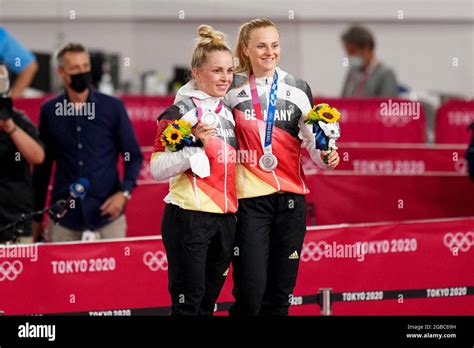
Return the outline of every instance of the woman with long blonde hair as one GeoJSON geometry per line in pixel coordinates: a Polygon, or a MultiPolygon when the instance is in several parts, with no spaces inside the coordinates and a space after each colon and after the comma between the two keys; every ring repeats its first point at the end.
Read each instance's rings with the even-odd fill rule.
{"type": "Polygon", "coordinates": [[[288,315],[289,299],[295,285],[302,245],[306,230],[306,208],[305,195],[310,192],[305,185],[301,159],[301,146],[305,147],[313,160],[323,169],[333,169],[339,164],[339,156],[335,150],[330,153],[317,151],[312,126],[305,124],[306,116],[313,106],[311,89],[306,82],[284,71],[277,66],[280,58],[280,36],[276,25],[268,19],[255,19],[242,25],[239,32],[236,54],[239,61],[233,83],[225,99],[232,109],[236,125],[236,132],[240,151],[244,153],[256,152],[257,163],[245,162],[237,166],[237,191],[239,203],[235,250],[233,260],[234,296],[236,301],[228,313],[232,315],[288,315]]]}

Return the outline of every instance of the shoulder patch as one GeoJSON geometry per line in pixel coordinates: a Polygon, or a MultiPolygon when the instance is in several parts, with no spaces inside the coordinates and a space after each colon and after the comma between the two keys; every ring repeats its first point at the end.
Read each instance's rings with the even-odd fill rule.
{"type": "Polygon", "coordinates": [[[307,86],[307,85],[306,81],[300,78],[294,76],[290,74],[287,74],[284,79],[284,82],[289,86],[298,88],[306,92],[307,86]]]}
{"type": "Polygon", "coordinates": [[[229,90],[236,88],[239,88],[243,86],[247,83],[247,79],[248,80],[246,75],[239,73],[237,73],[233,75],[233,81],[230,87],[229,86],[229,90]]]}
{"type": "Polygon", "coordinates": [[[158,118],[158,120],[166,120],[173,121],[179,119],[189,111],[195,107],[194,104],[191,99],[184,99],[172,105],[165,110],[158,118]]]}

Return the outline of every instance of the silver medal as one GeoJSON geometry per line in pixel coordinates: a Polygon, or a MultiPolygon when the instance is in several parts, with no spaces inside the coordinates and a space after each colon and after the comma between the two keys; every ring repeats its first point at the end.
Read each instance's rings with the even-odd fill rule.
{"type": "Polygon", "coordinates": [[[216,128],[218,125],[218,115],[212,112],[206,112],[201,118],[201,122],[202,122],[206,124],[210,127],[212,128],[216,128]]]}
{"type": "Polygon", "coordinates": [[[276,156],[270,153],[266,153],[260,157],[259,162],[259,166],[263,171],[270,172],[274,170],[277,167],[278,163],[276,156]]]}

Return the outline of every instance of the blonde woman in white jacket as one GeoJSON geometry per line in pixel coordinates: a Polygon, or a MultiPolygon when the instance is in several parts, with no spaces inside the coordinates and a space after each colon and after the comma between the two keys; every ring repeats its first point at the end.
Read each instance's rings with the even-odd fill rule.
{"type": "Polygon", "coordinates": [[[158,129],[150,165],[152,174],[157,181],[170,179],[170,192],[165,198],[166,205],[162,223],[162,236],[168,259],[169,289],[172,302],[172,315],[212,315],[216,301],[226,278],[231,260],[235,233],[237,202],[235,182],[235,163],[237,143],[234,131],[235,125],[231,110],[222,102],[233,77],[233,61],[232,52],[225,42],[223,34],[206,25],[201,25],[198,29],[199,37],[194,50],[191,64],[193,79],[179,90],[175,103],[166,110],[158,119],[158,129]],[[171,151],[162,144],[164,130],[176,120],[188,121],[193,127],[194,142],[185,146],[179,146],[176,151],[171,151]]]}

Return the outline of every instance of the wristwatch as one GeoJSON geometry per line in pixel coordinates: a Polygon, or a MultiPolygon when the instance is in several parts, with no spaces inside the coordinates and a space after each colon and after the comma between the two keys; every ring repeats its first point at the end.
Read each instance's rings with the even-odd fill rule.
{"type": "Polygon", "coordinates": [[[122,191],[123,196],[128,200],[130,200],[132,197],[131,192],[129,190],[126,190],[122,191]]]}

